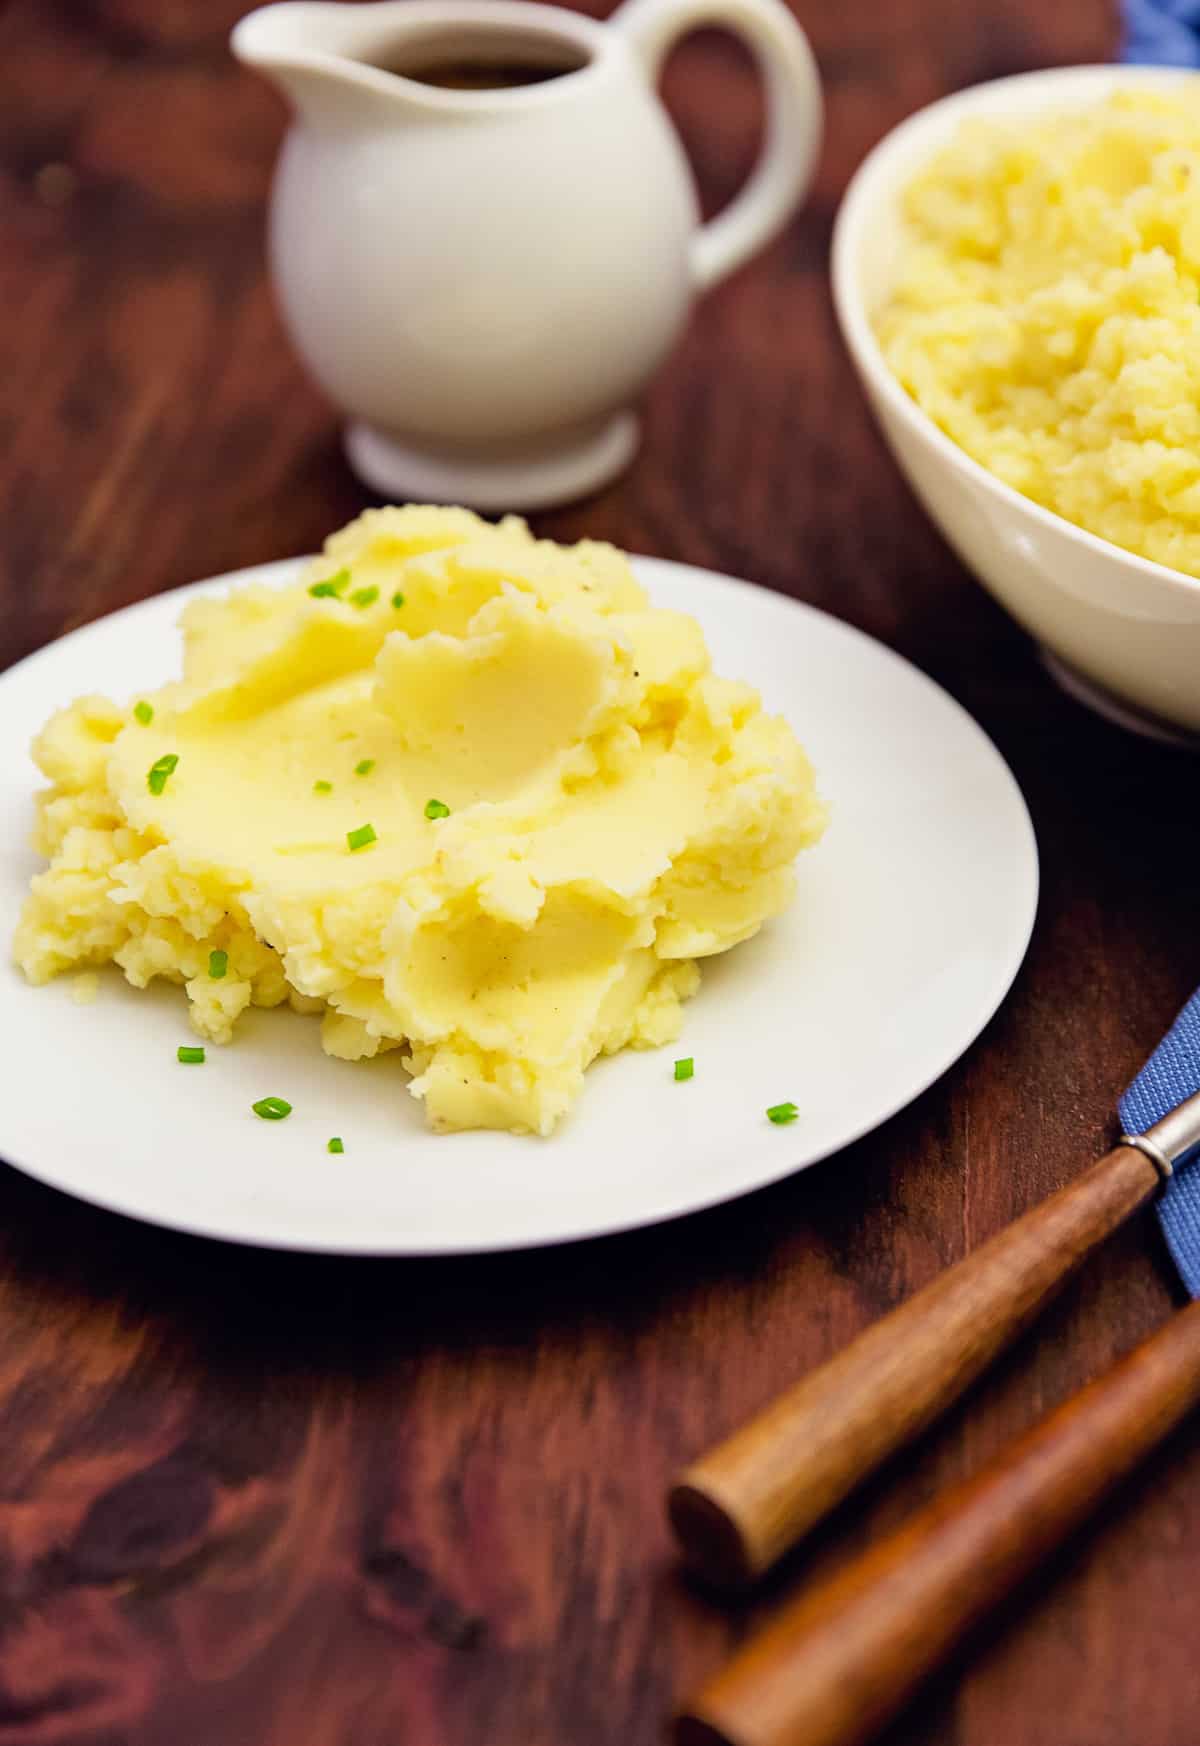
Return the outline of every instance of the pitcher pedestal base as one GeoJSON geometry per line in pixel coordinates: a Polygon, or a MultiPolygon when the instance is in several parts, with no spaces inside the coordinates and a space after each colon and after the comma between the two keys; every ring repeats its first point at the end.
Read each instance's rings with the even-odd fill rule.
{"type": "Polygon", "coordinates": [[[627,411],[605,421],[533,443],[514,444],[493,452],[439,451],[411,447],[373,426],[353,421],[345,431],[345,450],[351,466],[362,481],[389,501],[457,504],[486,512],[531,511],[555,507],[596,491],[623,471],[636,453],[640,435],[637,417],[627,411]]]}

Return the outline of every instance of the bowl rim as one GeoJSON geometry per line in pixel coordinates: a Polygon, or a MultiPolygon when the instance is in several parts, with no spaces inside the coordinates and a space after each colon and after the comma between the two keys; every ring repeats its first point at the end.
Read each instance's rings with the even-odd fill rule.
{"type": "Polygon", "coordinates": [[[855,260],[859,236],[879,195],[877,185],[898,159],[926,140],[930,156],[958,121],[976,113],[996,114],[1001,107],[997,93],[1074,87],[1081,93],[1132,86],[1163,87],[1200,80],[1200,72],[1187,68],[1093,63],[1033,70],[962,88],[918,109],[882,136],[860,163],[847,186],[835,218],[831,251],[831,276],[834,310],[844,342],[860,375],[915,437],[925,442],[955,473],[995,494],[1002,503],[1053,532],[1070,537],[1100,558],[1121,561],[1146,579],[1192,597],[1200,592],[1200,579],[1136,553],[1082,527],[1011,487],[961,448],[905,390],[883,355],[862,296],[855,260]]]}

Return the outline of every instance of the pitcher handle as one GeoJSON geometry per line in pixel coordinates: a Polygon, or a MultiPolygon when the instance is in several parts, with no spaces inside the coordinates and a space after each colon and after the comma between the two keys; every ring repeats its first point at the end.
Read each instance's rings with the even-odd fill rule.
{"type": "Polygon", "coordinates": [[[697,230],[691,249],[692,282],[703,291],[733,271],[782,228],[808,187],[821,138],[822,102],[818,72],[807,38],[782,0],[627,0],[611,21],[627,34],[650,82],[655,82],[662,61],[678,39],[689,30],[709,25],[727,28],[746,41],[766,84],[766,130],[762,152],[744,188],[716,218],[697,230]]]}

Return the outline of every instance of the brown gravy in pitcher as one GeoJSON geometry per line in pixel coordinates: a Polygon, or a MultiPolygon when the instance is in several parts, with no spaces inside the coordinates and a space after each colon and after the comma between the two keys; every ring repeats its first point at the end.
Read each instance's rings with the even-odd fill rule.
{"type": "Polygon", "coordinates": [[[369,57],[370,65],[423,84],[453,91],[487,91],[539,85],[579,70],[588,60],[575,45],[550,37],[508,32],[474,30],[414,39],[369,57]]]}
{"type": "Polygon", "coordinates": [[[481,91],[529,86],[547,82],[576,69],[570,66],[554,66],[513,63],[488,64],[463,59],[440,62],[426,66],[410,67],[402,63],[390,66],[387,70],[424,84],[450,90],[481,91]]]}

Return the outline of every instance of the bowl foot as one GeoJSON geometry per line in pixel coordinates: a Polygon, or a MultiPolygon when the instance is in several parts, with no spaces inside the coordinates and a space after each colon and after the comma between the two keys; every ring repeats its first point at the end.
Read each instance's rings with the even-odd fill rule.
{"type": "Polygon", "coordinates": [[[1146,738],[1200,752],[1200,735],[1178,727],[1117,697],[1081,674],[1042,645],[1039,650],[1042,662],[1051,676],[1064,692],[1112,723],[1146,738]]]}
{"type": "Polygon", "coordinates": [[[627,411],[602,421],[527,443],[516,443],[490,451],[431,450],[411,446],[376,427],[353,421],[345,431],[345,449],[350,465],[364,483],[389,500],[463,505],[487,512],[538,510],[573,501],[602,487],[626,468],[636,452],[640,436],[637,417],[627,411]]]}

